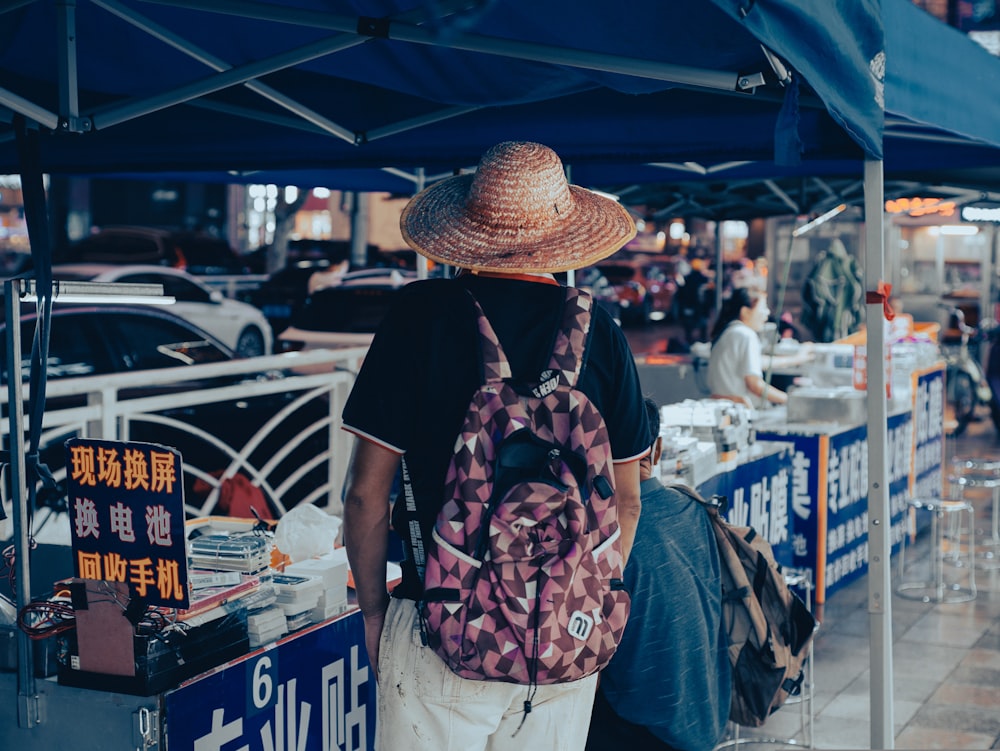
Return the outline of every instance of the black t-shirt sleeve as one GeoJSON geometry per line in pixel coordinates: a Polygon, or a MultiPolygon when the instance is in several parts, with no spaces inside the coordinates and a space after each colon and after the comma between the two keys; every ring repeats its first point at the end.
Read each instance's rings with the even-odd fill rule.
{"type": "MultiPolygon", "coordinates": [[[[457,343],[475,343],[475,323],[464,294],[453,282],[434,280],[409,284],[380,326],[343,410],[344,427],[397,451],[408,452],[415,440],[427,440],[426,422],[443,422],[452,429],[446,438],[451,441],[477,380],[476,355],[457,343]],[[413,423],[425,423],[424,430],[414,430],[413,423]],[[427,372],[429,367],[435,368],[434,375],[427,372]]],[[[642,455],[650,445],[642,392],[632,352],[619,325],[601,308],[594,309],[586,364],[579,385],[594,400],[607,425],[614,461],[625,461],[642,455]]]]}
{"type": "MultiPolygon", "coordinates": [[[[610,370],[608,376],[614,387],[609,390],[604,398],[608,402],[598,405],[609,432],[613,459],[617,462],[638,458],[647,452],[650,445],[649,430],[640,382],[632,353],[627,340],[620,327],[601,309],[597,309],[594,314],[595,336],[605,336],[609,346],[608,363],[610,370]]],[[[595,345],[591,356],[600,357],[600,352],[595,345]]],[[[588,358],[587,369],[598,365],[588,358]]]]}
{"type": "Polygon", "coordinates": [[[353,386],[343,411],[343,421],[346,428],[399,452],[407,451],[407,406],[412,397],[410,385],[420,381],[417,372],[425,366],[425,357],[416,357],[414,346],[421,327],[419,308],[397,303],[389,311],[378,329],[353,386]]]}
{"type": "Polygon", "coordinates": [[[432,465],[438,468],[448,457],[475,387],[480,383],[476,326],[471,299],[453,280],[435,279],[414,282],[404,287],[378,329],[342,413],[345,428],[402,453],[414,452],[421,461],[433,456],[432,465]]]}

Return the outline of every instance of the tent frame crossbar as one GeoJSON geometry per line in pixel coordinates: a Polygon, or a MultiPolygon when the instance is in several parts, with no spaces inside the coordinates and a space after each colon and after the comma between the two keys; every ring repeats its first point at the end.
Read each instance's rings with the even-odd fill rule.
{"type": "Polygon", "coordinates": [[[763,84],[763,75],[759,73],[748,75],[734,72],[683,66],[610,54],[584,51],[541,44],[459,33],[440,34],[434,29],[405,22],[345,16],[317,11],[294,10],[266,3],[231,0],[144,0],[158,4],[278,22],[300,24],[367,36],[540,62],[562,65],[663,81],[694,88],[729,91],[745,91],[763,84]]]}
{"type": "MultiPolygon", "coordinates": [[[[200,62],[220,73],[234,68],[228,63],[182,38],[175,33],[113,0],[91,0],[94,4],[117,16],[138,29],[200,62]]],[[[255,79],[242,84],[248,89],[294,114],[322,131],[340,138],[350,143],[354,143],[354,132],[334,122],[274,88],[255,79]]]]}
{"type": "MultiPolygon", "coordinates": [[[[157,4],[331,30],[338,34],[252,63],[234,66],[191,43],[175,33],[114,0],[92,0],[93,4],[214,70],[211,76],[158,94],[98,108],[86,115],[80,115],[76,47],[76,1],[68,0],[58,6],[59,113],[55,113],[11,91],[0,88],[0,104],[51,130],[81,133],[108,128],[179,104],[194,103],[223,89],[241,85],[296,116],[286,120],[247,108],[232,108],[230,113],[287,126],[300,121],[342,140],[357,145],[456,117],[482,108],[478,106],[451,107],[363,132],[354,132],[257,79],[261,77],[379,39],[393,40],[637,77],[671,83],[679,87],[735,93],[749,93],[765,83],[763,73],[742,74],[519,41],[459,33],[440,34],[434,27],[418,25],[425,17],[423,9],[394,19],[362,18],[284,7],[267,3],[224,0],[145,0],[157,4]]],[[[438,24],[463,7],[470,6],[467,0],[444,5],[438,24]]],[[[28,4],[22,0],[10,3],[8,10],[28,4]]]]}

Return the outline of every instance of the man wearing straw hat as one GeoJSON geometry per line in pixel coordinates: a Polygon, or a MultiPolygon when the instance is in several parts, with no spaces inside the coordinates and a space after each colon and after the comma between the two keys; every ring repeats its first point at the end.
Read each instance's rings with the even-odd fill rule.
{"type": "MultiPolygon", "coordinates": [[[[434,521],[444,502],[445,475],[472,395],[482,383],[479,336],[472,298],[478,301],[506,353],[515,379],[536,377],[548,361],[567,295],[552,274],[587,266],[618,251],[636,232],[627,211],[614,201],[567,183],[561,162],[553,150],[535,143],[505,142],[485,152],[474,175],[459,175],[431,186],[410,200],[401,217],[402,236],[420,255],[462,269],[457,278],[425,280],[408,285],[378,331],[343,412],[344,427],[356,435],[345,500],[345,540],[365,626],[367,650],[378,680],[377,749],[425,748],[459,751],[469,749],[584,748],[597,677],[535,687],[530,714],[525,714],[525,686],[509,682],[470,680],[457,675],[423,642],[416,604],[423,590],[412,552],[410,528],[416,524],[423,540],[430,541],[434,521]],[[403,579],[390,596],[384,584],[391,513],[392,528],[404,541],[403,579]],[[390,508],[390,494],[401,463],[406,487],[405,497],[390,508]]],[[[634,361],[621,329],[604,310],[595,307],[579,386],[604,417],[610,440],[623,553],[629,553],[639,515],[639,459],[648,452],[648,427],[634,361]]]]}

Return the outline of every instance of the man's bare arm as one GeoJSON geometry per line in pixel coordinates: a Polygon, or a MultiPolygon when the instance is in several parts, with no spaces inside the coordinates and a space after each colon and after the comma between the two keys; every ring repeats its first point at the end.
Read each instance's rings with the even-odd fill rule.
{"type": "Polygon", "coordinates": [[[365,619],[366,643],[373,670],[377,671],[379,642],[388,601],[386,586],[386,570],[390,507],[389,496],[400,459],[398,454],[367,440],[356,439],[348,473],[344,510],[344,539],[350,564],[359,606],[365,619]]]}
{"type": "Polygon", "coordinates": [[[615,501],[617,506],[618,520],[621,531],[622,549],[625,560],[628,560],[634,541],[641,509],[639,466],[639,460],[624,463],[614,464],[615,490],[615,501]]]}

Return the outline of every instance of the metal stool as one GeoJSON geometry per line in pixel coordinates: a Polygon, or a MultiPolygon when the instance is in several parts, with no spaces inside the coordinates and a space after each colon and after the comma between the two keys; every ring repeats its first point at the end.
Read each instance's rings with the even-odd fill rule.
{"type": "Polygon", "coordinates": [[[983,550],[979,551],[980,559],[979,567],[983,569],[1000,569],[1000,460],[979,458],[960,459],[956,458],[952,463],[954,474],[948,478],[954,493],[957,489],[963,498],[968,499],[965,493],[966,489],[989,489],[992,495],[991,526],[990,534],[978,544],[983,550]]]}
{"type": "Polygon", "coordinates": [[[907,501],[910,508],[916,510],[925,510],[931,513],[931,525],[930,578],[918,581],[905,581],[906,571],[905,561],[908,535],[904,534],[900,552],[899,583],[896,591],[899,596],[924,602],[953,603],[964,602],[974,599],[977,594],[975,578],[975,528],[974,509],[969,501],[945,498],[912,498],[907,501]],[[944,581],[944,560],[948,557],[952,558],[955,565],[968,570],[967,586],[944,581]],[[963,530],[963,512],[968,515],[967,520],[968,527],[963,530]],[[950,522],[947,537],[944,529],[946,516],[950,522]],[[952,550],[945,550],[946,541],[955,545],[952,550]],[[963,555],[962,539],[963,534],[967,537],[963,555]]]}
{"type": "MultiPolygon", "coordinates": [[[[804,745],[810,748],[814,747],[813,725],[814,721],[814,708],[813,704],[814,684],[814,638],[809,643],[807,660],[805,664],[805,679],[797,696],[790,697],[786,700],[786,704],[798,703],[800,707],[800,720],[804,745]]],[[[814,587],[812,570],[808,568],[801,568],[783,567],[785,582],[790,588],[801,590],[804,594],[804,603],[811,612],[814,587]]],[[[821,625],[817,621],[817,629],[821,625]]]]}

